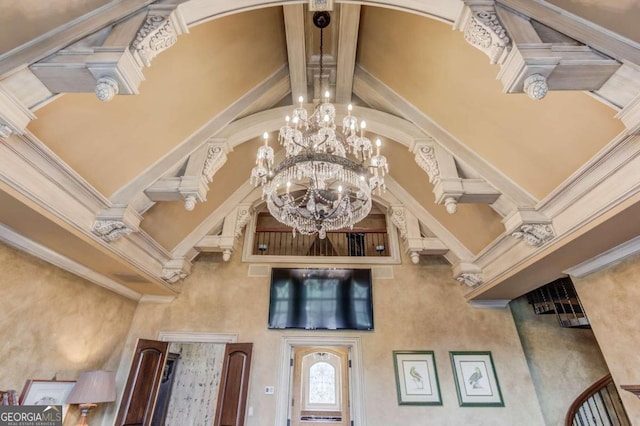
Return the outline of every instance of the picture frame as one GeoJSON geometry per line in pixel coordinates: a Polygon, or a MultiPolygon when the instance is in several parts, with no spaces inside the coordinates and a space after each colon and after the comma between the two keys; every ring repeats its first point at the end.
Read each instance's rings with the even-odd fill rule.
{"type": "Polygon", "coordinates": [[[442,405],[442,401],[435,359],[434,351],[393,351],[394,367],[396,380],[397,396],[399,405],[442,405]]]}
{"type": "Polygon", "coordinates": [[[459,403],[460,406],[470,406],[503,407],[504,403],[493,361],[492,356],[490,351],[451,351],[450,355],[459,403]]]}
{"type": "Polygon", "coordinates": [[[62,417],[64,421],[67,412],[68,406],[66,402],[67,397],[77,381],[59,380],[43,380],[29,379],[26,382],[19,399],[19,405],[62,405],[62,417]]]}

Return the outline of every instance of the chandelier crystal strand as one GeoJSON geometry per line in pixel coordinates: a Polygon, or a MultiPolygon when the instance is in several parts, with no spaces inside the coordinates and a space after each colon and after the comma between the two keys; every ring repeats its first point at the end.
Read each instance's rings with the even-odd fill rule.
{"type": "MultiPolygon", "coordinates": [[[[268,210],[273,217],[293,230],[293,234],[313,235],[317,233],[320,239],[326,238],[326,232],[351,228],[369,214],[372,206],[371,191],[385,191],[384,177],[388,171],[387,159],[380,154],[380,141],[376,141],[376,155],[372,157],[373,151],[371,141],[363,134],[367,124],[352,115],[352,106],[348,105],[347,116],[343,118],[341,132],[336,127],[336,108],[330,101],[330,91],[325,91],[322,100],[310,115],[304,105],[304,98],[300,96],[291,116],[285,117],[285,125],[279,129],[278,140],[284,148],[286,158],[274,167],[274,153],[268,142],[268,133],[264,134],[264,145],[258,149],[256,163],[251,173],[250,183],[262,187],[268,210]]],[[[328,13],[323,25],[328,25],[328,13]]],[[[320,78],[322,82],[322,65],[320,78]]]]}

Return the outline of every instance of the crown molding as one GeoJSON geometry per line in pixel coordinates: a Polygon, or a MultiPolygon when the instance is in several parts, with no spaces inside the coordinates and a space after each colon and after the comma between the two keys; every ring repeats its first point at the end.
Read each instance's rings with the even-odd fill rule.
{"type": "Polygon", "coordinates": [[[126,287],[119,283],[82,265],[75,261],[47,247],[21,235],[0,223],[0,241],[25,252],[33,256],[104,288],[129,299],[139,301],[143,295],[126,287]]]}
{"type": "Polygon", "coordinates": [[[567,274],[574,277],[582,278],[594,273],[612,266],[640,253],[640,236],[631,240],[586,261],[564,271],[567,274]]]}

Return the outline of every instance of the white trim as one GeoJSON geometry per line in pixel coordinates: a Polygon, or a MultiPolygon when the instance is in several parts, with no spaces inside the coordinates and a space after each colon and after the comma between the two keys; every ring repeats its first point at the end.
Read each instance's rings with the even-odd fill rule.
{"type": "Polygon", "coordinates": [[[575,277],[582,278],[593,273],[614,265],[628,258],[640,253],[640,236],[638,236],[599,255],[568,269],[562,272],[575,277]]]}
{"type": "Polygon", "coordinates": [[[290,392],[292,380],[292,370],[290,363],[293,347],[298,346],[341,346],[348,347],[351,351],[350,357],[352,365],[349,374],[351,408],[350,413],[354,426],[366,426],[364,390],[364,370],[362,358],[362,350],[360,336],[354,336],[350,337],[333,335],[313,335],[301,336],[283,335],[281,339],[279,375],[279,384],[276,403],[275,426],[286,425],[289,411],[290,392]]]}
{"type": "Polygon", "coordinates": [[[477,309],[499,309],[506,308],[511,300],[509,299],[487,299],[485,300],[474,300],[468,301],[469,305],[477,309]]]}
{"type": "Polygon", "coordinates": [[[163,303],[170,303],[174,301],[175,300],[175,296],[168,296],[148,295],[144,295],[140,298],[139,303],[158,303],[156,304],[163,303]]]}
{"type": "Polygon", "coordinates": [[[230,343],[236,343],[238,340],[238,335],[234,333],[220,333],[198,332],[159,331],[158,336],[158,340],[165,342],[197,343],[221,343],[225,344],[230,343]]]}

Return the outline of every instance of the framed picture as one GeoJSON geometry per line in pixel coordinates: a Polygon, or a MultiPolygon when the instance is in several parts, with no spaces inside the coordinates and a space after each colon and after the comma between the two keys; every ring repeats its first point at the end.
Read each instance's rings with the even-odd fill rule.
{"type": "Polygon", "coordinates": [[[35,380],[27,380],[23,389],[19,400],[21,405],[62,405],[63,409],[62,418],[65,418],[68,406],[66,399],[76,382],[72,381],[35,380]]]}
{"type": "Polygon", "coordinates": [[[451,359],[458,397],[460,406],[504,406],[503,400],[493,362],[491,352],[485,351],[480,352],[450,352],[451,359]]]}
{"type": "Polygon", "coordinates": [[[442,405],[442,401],[435,362],[435,357],[433,351],[393,351],[394,363],[396,379],[398,401],[399,405],[442,405]]]}

